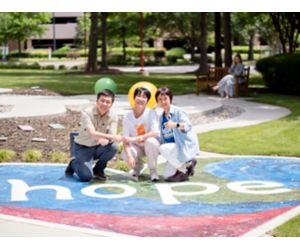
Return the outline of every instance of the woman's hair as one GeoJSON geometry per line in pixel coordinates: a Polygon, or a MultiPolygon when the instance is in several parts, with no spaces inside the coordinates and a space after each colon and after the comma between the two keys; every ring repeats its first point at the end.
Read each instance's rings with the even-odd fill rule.
{"type": "Polygon", "coordinates": [[[242,64],[242,59],[240,54],[238,52],[235,56],[236,59],[236,57],[239,58],[240,63],[242,64]]]}
{"type": "Polygon", "coordinates": [[[145,94],[147,98],[147,103],[151,97],[151,93],[147,88],[141,87],[139,87],[135,89],[133,97],[135,98],[136,96],[141,94],[143,93],[145,94]]]}
{"type": "Polygon", "coordinates": [[[98,101],[101,96],[111,97],[112,101],[113,104],[115,97],[115,96],[113,92],[112,91],[108,89],[105,89],[101,91],[97,94],[97,99],[98,101]]]}
{"type": "Polygon", "coordinates": [[[156,101],[157,101],[159,95],[165,95],[169,97],[171,103],[172,103],[173,95],[171,91],[168,87],[162,87],[158,88],[158,89],[155,95],[156,101]]]}

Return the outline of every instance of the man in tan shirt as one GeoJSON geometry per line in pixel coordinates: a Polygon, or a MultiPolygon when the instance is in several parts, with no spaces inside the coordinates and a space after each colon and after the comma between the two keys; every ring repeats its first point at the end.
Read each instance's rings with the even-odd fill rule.
{"type": "Polygon", "coordinates": [[[93,177],[100,180],[106,180],[107,177],[104,172],[108,161],[111,160],[117,151],[117,144],[113,142],[118,142],[122,141],[122,136],[117,135],[117,127],[118,119],[117,114],[111,110],[114,100],[114,93],[107,89],[106,89],[98,93],[96,104],[83,110],[81,116],[81,124],[79,134],[75,137],[74,155],[65,171],[66,176],[72,176],[75,172],[82,182],[89,182],[93,177]],[[96,159],[97,161],[93,169],[93,164],[96,159]]]}

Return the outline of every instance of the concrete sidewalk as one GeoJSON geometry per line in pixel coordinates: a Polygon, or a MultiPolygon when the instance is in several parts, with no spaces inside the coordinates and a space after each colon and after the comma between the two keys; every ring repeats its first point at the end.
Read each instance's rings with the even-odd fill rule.
{"type": "MultiPolygon", "coordinates": [[[[182,108],[189,114],[201,114],[213,112],[225,105],[229,105],[239,107],[245,111],[238,116],[219,122],[204,124],[194,124],[197,133],[201,133],[212,130],[252,125],[284,117],[291,112],[287,109],[270,105],[251,102],[241,98],[235,99],[225,99],[213,96],[206,96],[184,95],[184,96],[174,96],[174,103],[182,108]]],[[[46,115],[55,115],[65,113],[67,107],[74,109],[79,109],[94,102],[96,96],[90,95],[66,97],[58,96],[25,96],[0,94],[0,105],[11,105],[10,111],[0,113],[0,124],[1,118],[22,117],[30,117],[46,115]]],[[[4,215],[0,215],[0,236],[50,236],[54,237],[79,236],[114,236],[119,234],[103,232],[96,230],[92,230],[33,220],[4,215]]],[[[126,95],[117,95],[114,107],[117,111],[119,115],[124,115],[130,108],[126,95]]],[[[216,156],[217,154],[202,152],[201,157],[207,157],[216,156]]]]}

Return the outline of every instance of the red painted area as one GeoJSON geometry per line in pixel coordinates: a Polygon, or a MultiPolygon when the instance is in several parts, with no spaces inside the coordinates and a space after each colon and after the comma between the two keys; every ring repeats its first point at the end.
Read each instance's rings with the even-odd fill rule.
{"type": "Polygon", "coordinates": [[[4,206],[0,206],[0,213],[9,215],[55,223],[94,229],[104,230],[114,232],[139,236],[161,236],[165,237],[174,236],[197,237],[220,236],[240,236],[252,229],[291,209],[294,207],[279,208],[256,213],[228,215],[224,216],[200,216],[182,217],[162,216],[164,217],[148,216],[123,216],[100,214],[71,212],[65,211],[56,211],[33,208],[27,208],[4,206]]]}

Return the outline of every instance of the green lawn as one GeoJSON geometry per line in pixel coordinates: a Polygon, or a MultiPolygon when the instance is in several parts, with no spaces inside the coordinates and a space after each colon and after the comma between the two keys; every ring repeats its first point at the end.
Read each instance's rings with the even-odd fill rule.
{"type": "Polygon", "coordinates": [[[80,73],[68,73],[64,71],[52,70],[2,70],[0,72],[0,87],[13,88],[18,87],[22,87],[26,88],[37,85],[44,88],[66,95],[87,94],[93,94],[93,86],[98,79],[104,77],[111,77],[117,84],[117,94],[127,94],[130,87],[135,83],[142,81],[147,81],[156,85],[157,87],[162,86],[169,86],[175,94],[181,94],[194,93],[195,89],[195,76],[192,74],[184,74],[180,75],[176,74],[152,74],[147,77],[136,73],[112,75],[88,75],[80,73]]]}
{"type": "Polygon", "coordinates": [[[210,132],[199,135],[201,150],[208,151],[228,154],[247,155],[268,155],[291,156],[300,156],[300,97],[265,94],[253,98],[253,101],[268,103],[281,106],[286,107],[292,111],[290,115],[281,119],[265,123],[258,125],[239,128],[220,130],[210,132]]]}
{"type": "Polygon", "coordinates": [[[280,226],[271,232],[272,235],[278,237],[300,237],[300,216],[297,216],[286,223],[280,226]]]}

